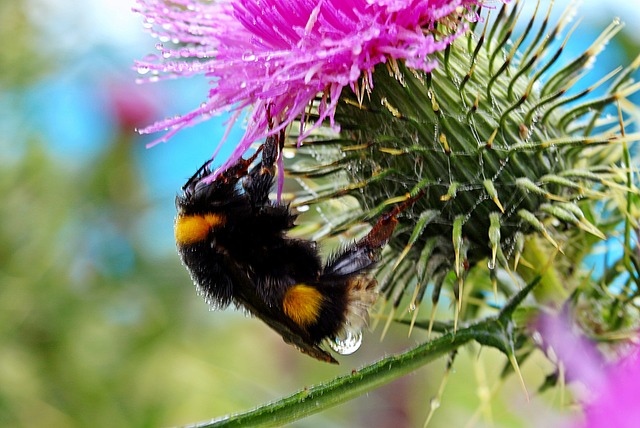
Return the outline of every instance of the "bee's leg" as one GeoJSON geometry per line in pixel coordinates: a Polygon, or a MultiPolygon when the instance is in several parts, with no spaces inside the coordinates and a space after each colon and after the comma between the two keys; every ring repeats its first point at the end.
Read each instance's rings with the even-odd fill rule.
{"type": "Polygon", "coordinates": [[[262,207],[268,204],[269,193],[273,185],[275,169],[274,165],[284,144],[284,130],[277,135],[273,135],[268,137],[261,147],[262,153],[262,159],[257,165],[252,168],[243,182],[243,186],[250,199],[252,206],[257,207],[262,207]]]}
{"type": "Polygon", "coordinates": [[[420,191],[417,195],[408,198],[402,203],[394,207],[394,209],[380,217],[371,230],[365,237],[348,247],[342,252],[328,262],[324,269],[323,275],[347,276],[371,269],[380,260],[380,253],[391,237],[398,222],[397,217],[401,212],[405,210],[423,196],[424,191],[420,191]]]}
{"type": "Polygon", "coordinates": [[[382,248],[389,240],[398,222],[397,217],[399,214],[411,206],[424,195],[424,190],[421,191],[412,197],[407,194],[407,199],[403,202],[395,206],[393,210],[381,216],[368,234],[361,242],[366,246],[373,248],[382,248]]]}
{"type": "Polygon", "coordinates": [[[281,130],[278,135],[274,135],[267,137],[266,141],[262,146],[262,164],[263,168],[267,168],[273,176],[275,163],[284,145],[285,135],[284,130],[281,130]]]}
{"type": "Polygon", "coordinates": [[[213,160],[209,159],[192,175],[182,188],[183,191],[190,187],[193,187],[196,182],[200,181],[204,177],[208,176],[211,172],[209,167],[212,161],[213,160]]]}

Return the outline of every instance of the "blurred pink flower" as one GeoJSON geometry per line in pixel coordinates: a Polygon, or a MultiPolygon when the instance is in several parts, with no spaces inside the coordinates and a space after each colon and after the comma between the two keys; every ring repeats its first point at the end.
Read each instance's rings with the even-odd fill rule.
{"type": "Polygon", "coordinates": [[[640,428],[640,406],[638,400],[640,396],[640,347],[636,345],[626,352],[624,356],[613,362],[607,362],[594,343],[588,340],[574,329],[568,316],[564,314],[560,316],[543,316],[540,320],[539,327],[545,346],[552,349],[556,356],[565,366],[568,380],[580,382],[584,385],[586,393],[581,398],[584,410],[584,417],[570,424],[571,428],[640,428]]]}
{"type": "Polygon", "coordinates": [[[575,426],[587,428],[603,428],[607,427],[626,428],[635,428],[640,427],[640,348],[636,346],[631,353],[613,364],[606,367],[604,375],[605,381],[596,392],[595,396],[585,406],[585,422],[575,426]]]}
{"type": "Polygon", "coordinates": [[[301,132],[300,141],[327,118],[334,127],[333,116],[342,89],[346,86],[362,94],[373,87],[373,70],[376,65],[393,60],[402,60],[410,68],[427,71],[437,66],[432,54],[443,49],[467,29],[466,23],[478,18],[470,7],[482,0],[220,0],[206,3],[193,0],[137,0],[136,11],[144,16],[144,25],[161,42],[156,45],[159,53],[136,63],[137,71],[145,76],[141,80],[155,80],[204,74],[212,79],[208,100],[190,113],[161,121],[140,131],[144,133],[168,130],[157,142],[164,142],[180,129],[224,112],[233,112],[230,128],[244,109],[252,106],[245,135],[224,167],[242,155],[253,141],[276,132],[297,119],[305,120],[305,109],[319,95],[318,116],[301,132]],[[452,27],[447,36],[435,37],[432,31],[436,22],[452,27]],[[272,118],[274,128],[270,127],[268,115],[272,118]],[[173,49],[163,45],[172,42],[173,49]]]}
{"type": "Polygon", "coordinates": [[[157,107],[158,101],[157,97],[153,97],[149,91],[143,90],[138,86],[134,86],[132,82],[117,78],[107,81],[106,100],[107,104],[121,132],[125,134],[130,134],[133,129],[148,123],[160,112],[157,107]]]}

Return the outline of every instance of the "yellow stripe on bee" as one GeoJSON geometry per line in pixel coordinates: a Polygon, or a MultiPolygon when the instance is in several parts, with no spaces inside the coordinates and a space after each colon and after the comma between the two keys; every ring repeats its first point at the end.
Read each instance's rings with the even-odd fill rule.
{"type": "Polygon", "coordinates": [[[324,298],[318,289],[304,284],[297,284],[288,289],[283,300],[283,309],[286,315],[298,325],[305,327],[317,321],[324,298]]]}
{"type": "Polygon", "coordinates": [[[176,241],[179,245],[189,245],[203,241],[208,235],[212,228],[213,228],[223,225],[226,221],[225,217],[220,214],[206,213],[208,214],[188,215],[181,215],[176,218],[174,233],[176,241]]]}

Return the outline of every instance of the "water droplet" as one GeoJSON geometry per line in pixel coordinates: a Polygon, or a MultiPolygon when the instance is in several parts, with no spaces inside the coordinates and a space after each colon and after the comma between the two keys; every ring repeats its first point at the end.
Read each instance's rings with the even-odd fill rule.
{"type": "Polygon", "coordinates": [[[253,53],[249,52],[247,52],[242,55],[242,60],[247,61],[255,61],[256,57],[253,53]]]}
{"type": "Polygon", "coordinates": [[[411,304],[410,302],[409,309],[408,307],[409,312],[414,312],[416,309],[416,305],[413,301],[411,304]]]}
{"type": "Polygon", "coordinates": [[[146,66],[140,65],[142,66],[138,66],[137,70],[138,74],[139,74],[143,75],[148,73],[150,69],[148,68],[150,67],[146,66]]]}
{"type": "Polygon", "coordinates": [[[434,398],[431,399],[430,405],[431,409],[435,410],[439,408],[441,403],[439,399],[434,397],[434,398]]]}
{"type": "Polygon", "coordinates": [[[347,330],[344,335],[344,337],[340,336],[328,340],[329,346],[336,352],[342,355],[349,355],[357,351],[361,345],[362,341],[362,332],[360,331],[354,332],[347,330]]]}
{"type": "Polygon", "coordinates": [[[493,259],[489,259],[487,265],[490,270],[496,269],[495,268],[495,260],[493,259]]]}

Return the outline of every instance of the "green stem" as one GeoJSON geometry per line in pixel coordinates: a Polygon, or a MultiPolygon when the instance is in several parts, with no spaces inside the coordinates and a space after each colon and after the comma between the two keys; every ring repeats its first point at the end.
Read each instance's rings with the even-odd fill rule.
{"type": "Polygon", "coordinates": [[[345,402],[392,381],[411,372],[473,340],[483,345],[494,347],[509,355],[514,350],[508,345],[512,340],[509,326],[513,313],[540,281],[540,276],[536,276],[506,304],[498,316],[485,319],[463,328],[455,332],[451,331],[434,340],[418,346],[398,355],[392,355],[348,375],[338,377],[328,382],[299,391],[289,396],[247,412],[224,417],[220,419],[190,426],[200,428],[245,426],[262,427],[283,425],[345,402]]]}
{"type": "Polygon", "coordinates": [[[282,399],[247,412],[229,416],[210,422],[194,425],[199,428],[246,426],[258,427],[283,425],[345,402],[401,377],[454,350],[471,340],[486,341],[487,334],[492,334],[495,330],[489,327],[489,323],[495,323],[495,319],[489,319],[457,331],[448,333],[435,340],[418,346],[398,355],[392,355],[348,375],[338,377],[325,383],[302,390],[282,399]]]}
{"type": "MultiPolygon", "coordinates": [[[[633,189],[634,185],[633,176],[633,172],[630,153],[626,141],[623,141],[623,153],[626,170],[627,187],[629,191],[627,192],[626,199],[624,230],[624,246],[625,250],[623,256],[624,265],[627,269],[631,278],[636,280],[636,284],[640,285],[637,278],[634,274],[634,268],[632,262],[631,252],[633,247],[631,236],[631,225],[633,189]]],[[[632,291],[629,289],[630,281],[625,286],[625,291],[627,296],[632,295],[632,291]]],[[[620,110],[620,115],[622,114],[620,110]]]]}

